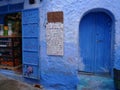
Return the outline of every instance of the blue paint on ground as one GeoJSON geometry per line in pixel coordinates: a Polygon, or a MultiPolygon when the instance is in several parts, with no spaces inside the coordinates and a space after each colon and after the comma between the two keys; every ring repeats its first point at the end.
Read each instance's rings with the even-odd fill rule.
{"type": "Polygon", "coordinates": [[[115,90],[114,85],[114,83],[112,77],[99,76],[95,75],[79,75],[79,83],[77,87],[77,90],[115,90]]]}
{"type": "MultiPolygon", "coordinates": [[[[80,74],[79,73],[78,78],[74,78],[77,76],[71,76],[67,75],[65,76],[61,74],[41,74],[43,75],[41,81],[44,86],[45,90],[115,90],[114,87],[114,83],[112,77],[99,76],[95,75],[86,75],[80,74]],[[76,85],[77,83],[75,82],[78,82],[77,88],[76,85]],[[78,80],[79,78],[79,82],[78,80]]],[[[2,74],[7,77],[10,78],[24,82],[32,85],[35,84],[40,84],[40,82],[39,81],[30,79],[24,78],[23,77],[21,74],[17,74],[13,71],[9,70],[0,70],[0,74],[2,74]]]]}

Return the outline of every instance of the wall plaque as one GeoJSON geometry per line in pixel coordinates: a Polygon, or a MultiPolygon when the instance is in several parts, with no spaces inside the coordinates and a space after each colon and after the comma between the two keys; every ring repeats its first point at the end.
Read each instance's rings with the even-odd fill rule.
{"type": "Polygon", "coordinates": [[[63,55],[64,51],[63,52],[64,48],[63,41],[64,37],[63,24],[64,23],[58,22],[54,23],[52,22],[53,23],[48,23],[46,26],[46,33],[47,47],[47,54],[50,55],[63,55]]]}
{"type": "Polygon", "coordinates": [[[47,15],[47,19],[48,23],[53,22],[59,22],[63,23],[63,12],[62,11],[59,11],[55,12],[48,12],[47,15]]]}

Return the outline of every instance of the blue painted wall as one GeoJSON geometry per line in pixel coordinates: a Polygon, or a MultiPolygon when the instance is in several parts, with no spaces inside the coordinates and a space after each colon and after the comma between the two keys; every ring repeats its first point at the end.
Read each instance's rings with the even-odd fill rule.
{"type": "Polygon", "coordinates": [[[24,8],[27,9],[34,8],[38,7],[40,11],[40,41],[40,58],[39,63],[40,67],[40,81],[45,85],[51,86],[55,86],[60,88],[60,90],[75,90],[78,80],[77,74],[78,70],[84,70],[84,66],[85,68],[83,61],[81,56],[80,58],[80,54],[79,49],[80,51],[79,42],[79,25],[81,20],[84,15],[92,10],[98,10],[105,12],[109,15],[110,15],[113,20],[114,23],[112,40],[113,44],[113,56],[111,56],[112,60],[112,62],[111,62],[116,69],[120,69],[120,24],[120,4],[119,6],[120,1],[118,0],[112,0],[112,2],[109,0],[41,0],[43,1],[38,4],[32,5],[27,5],[28,0],[25,0],[24,8]],[[64,13],[64,55],[62,56],[48,56],[46,52],[46,30],[47,16],[47,12],[52,12],[55,11],[63,11],[64,13]]]}
{"type": "MultiPolygon", "coordinates": [[[[108,14],[113,20],[113,34],[112,38],[113,48],[113,56],[111,56],[112,60],[111,63],[114,64],[114,61],[119,61],[120,53],[118,48],[120,47],[120,35],[119,37],[120,29],[120,15],[119,17],[120,11],[120,7],[118,3],[120,3],[120,1],[116,0],[111,1],[107,0],[65,0],[66,1],[60,0],[56,0],[58,1],[52,0],[44,0],[41,4],[40,10],[41,14],[40,16],[41,20],[41,24],[40,22],[41,27],[40,31],[41,33],[40,38],[41,50],[41,58],[40,62],[41,68],[41,76],[42,82],[47,82],[50,84],[61,84],[63,85],[72,83],[72,82],[69,81],[73,81],[73,86],[77,83],[77,71],[80,70],[84,70],[84,66],[85,68],[83,61],[81,56],[80,58],[80,54],[79,49],[80,51],[79,44],[79,25],[81,20],[84,15],[92,10],[95,10],[102,11],[108,14]],[[45,26],[47,22],[47,12],[51,12],[53,11],[63,11],[64,13],[64,56],[62,57],[52,56],[48,56],[46,53],[46,39],[45,34],[46,36],[46,30],[45,26]],[[66,76],[70,79],[64,81],[64,77],[66,76]],[[69,78],[69,76],[73,76],[71,77],[69,78]],[[114,33],[115,31],[115,35],[114,33]]],[[[119,69],[120,69],[120,68],[115,65],[114,67],[115,67],[119,69]]],[[[117,64],[119,67],[120,65],[117,62],[117,64]]]]}

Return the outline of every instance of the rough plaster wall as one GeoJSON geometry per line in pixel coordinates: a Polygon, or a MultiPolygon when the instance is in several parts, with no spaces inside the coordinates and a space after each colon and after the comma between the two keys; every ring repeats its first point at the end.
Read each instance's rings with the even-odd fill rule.
{"type": "Polygon", "coordinates": [[[5,1],[0,1],[0,6],[7,5],[9,3],[5,1]]]}
{"type": "MultiPolygon", "coordinates": [[[[44,26],[42,27],[41,28],[41,39],[40,37],[41,43],[41,62],[40,60],[41,66],[41,77],[42,81],[46,83],[47,84],[52,84],[57,85],[57,87],[61,86],[62,90],[65,86],[64,85],[72,83],[71,84],[70,88],[71,86],[74,87],[75,87],[75,85],[77,81],[77,66],[76,68],[77,59],[76,48],[72,48],[71,50],[71,46],[76,47],[76,45],[75,44],[70,42],[66,42],[66,35],[63,36],[65,37],[64,40],[64,52],[68,52],[63,54],[65,55],[63,56],[50,56],[46,55],[46,28],[45,28],[47,21],[46,15],[48,11],[62,11],[62,9],[60,10],[50,10],[54,8],[50,7],[49,6],[50,2],[48,1],[43,1],[43,7],[41,9],[41,26],[44,26]],[[47,9],[52,8],[49,10],[47,9]]],[[[64,33],[65,35],[66,32],[65,27],[66,29],[65,23],[64,21],[64,33]]],[[[69,85],[65,87],[69,88],[69,85]]],[[[69,33],[72,34],[72,32],[69,33]]],[[[56,6],[55,8],[57,9],[56,6]]],[[[55,3],[54,5],[56,5],[55,3]]]]}
{"type": "Polygon", "coordinates": [[[29,4],[29,0],[24,0],[24,9],[28,9],[37,8],[40,6],[40,0],[35,0],[35,4],[29,4]]]}
{"type": "Polygon", "coordinates": [[[10,4],[14,4],[24,2],[24,0],[9,0],[8,4],[9,3],[10,4]]]}
{"type": "MultiPolygon", "coordinates": [[[[99,8],[101,8],[106,9],[114,15],[115,19],[115,56],[116,62],[119,61],[120,57],[120,35],[119,37],[120,31],[120,4],[119,6],[120,1],[116,0],[56,0],[43,0],[43,3],[42,1],[40,11],[41,13],[40,17],[41,21],[40,25],[41,27],[40,31],[41,33],[40,37],[41,51],[40,55],[41,59],[40,61],[41,71],[41,76],[42,82],[46,82],[49,84],[62,84],[62,85],[71,83],[76,83],[77,81],[77,74],[78,66],[80,70],[84,69],[84,65],[82,62],[82,58],[80,57],[79,48],[79,41],[78,43],[79,37],[79,24],[81,19],[85,13],[92,9],[99,8]],[[64,13],[64,55],[63,57],[59,56],[50,56],[46,55],[46,28],[45,28],[47,21],[47,17],[46,19],[47,12],[51,12],[52,11],[63,11],[64,13]],[[69,79],[65,79],[67,76],[68,78],[69,79]],[[65,80],[63,80],[64,78],[65,80]]],[[[117,63],[118,65],[115,64],[115,67],[120,69],[120,64],[117,63]]],[[[73,84],[74,87],[75,84],[73,84]]]]}
{"type": "Polygon", "coordinates": [[[5,0],[1,0],[0,2],[0,6],[3,6],[8,4],[12,4],[21,3],[25,1],[23,0],[11,0],[9,1],[5,0]]]}
{"type": "MultiPolygon", "coordinates": [[[[80,70],[83,70],[84,69],[84,65],[81,56],[80,58],[79,47],[79,24],[81,19],[85,13],[92,9],[98,8],[102,8],[106,9],[112,13],[114,15],[115,19],[115,55],[115,68],[120,69],[120,26],[120,4],[119,6],[120,1],[118,0],[42,0],[42,2],[40,4],[40,46],[41,44],[40,53],[40,67],[41,83],[51,84],[55,84],[56,88],[58,87],[60,88],[55,90],[72,90],[74,90],[77,82],[77,74],[78,66],[80,70]],[[48,56],[46,53],[46,34],[47,12],[51,12],[52,11],[63,11],[64,13],[64,55],[63,57],[59,56],[48,56]],[[68,85],[66,87],[66,84],[70,84],[68,85]],[[60,84],[61,86],[61,87],[59,86],[60,84]]],[[[32,6],[28,5],[25,4],[25,9],[39,7],[38,4],[32,6]]],[[[7,4],[4,2],[0,2],[0,5],[7,4]]],[[[28,0],[24,1],[27,2],[28,0]]]]}
{"type": "MultiPolygon", "coordinates": [[[[120,70],[120,18],[116,20],[116,25],[115,23],[116,27],[115,40],[115,60],[114,67],[119,70],[120,70]]],[[[120,14],[120,11],[119,12],[120,14]]]]}

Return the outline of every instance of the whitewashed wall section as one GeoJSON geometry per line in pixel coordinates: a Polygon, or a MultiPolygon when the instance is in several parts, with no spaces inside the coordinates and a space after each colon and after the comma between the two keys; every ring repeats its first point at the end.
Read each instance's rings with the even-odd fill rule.
{"type": "Polygon", "coordinates": [[[46,26],[46,34],[47,48],[47,55],[58,55],[62,56],[64,53],[64,34],[63,23],[57,22],[55,23],[48,23],[46,26]]]}

